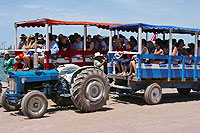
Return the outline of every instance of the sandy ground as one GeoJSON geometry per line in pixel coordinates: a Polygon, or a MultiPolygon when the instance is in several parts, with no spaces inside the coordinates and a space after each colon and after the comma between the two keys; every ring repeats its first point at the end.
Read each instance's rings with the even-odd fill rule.
{"type": "Polygon", "coordinates": [[[81,113],[77,111],[73,107],[69,108],[62,108],[57,106],[49,100],[49,106],[48,111],[43,118],[37,119],[29,119],[22,115],[22,113],[18,111],[14,112],[7,112],[2,108],[0,108],[0,133],[13,132],[30,132],[70,132],[82,132],[80,133],[89,132],[107,132],[105,133],[114,132],[124,132],[122,133],[131,132],[136,132],[149,133],[154,132],[163,133],[176,132],[181,133],[196,132],[200,132],[200,93],[196,92],[192,92],[189,96],[179,96],[175,90],[169,89],[171,90],[164,90],[163,98],[161,104],[157,105],[150,106],[145,104],[143,99],[136,97],[120,98],[115,95],[111,95],[109,100],[106,106],[101,110],[96,112],[90,113],[81,113]]]}

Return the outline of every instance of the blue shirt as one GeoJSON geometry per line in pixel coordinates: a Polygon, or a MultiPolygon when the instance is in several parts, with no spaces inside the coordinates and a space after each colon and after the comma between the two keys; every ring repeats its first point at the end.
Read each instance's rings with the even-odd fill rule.
{"type": "Polygon", "coordinates": [[[72,50],[83,49],[83,45],[82,41],[78,43],[76,42],[75,41],[72,47],[72,50]]]}
{"type": "Polygon", "coordinates": [[[99,50],[99,46],[101,43],[102,47],[102,50],[108,50],[108,46],[107,45],[104,41],[98,42],[99,41],[95,42],[95,49],[98,50],[99,50]]]}
{"type": "Polygon", "coordinates": [[[50,45],[50,49],[51,55],[56,55],[54,54],[58,53],[59,49],[58,45],[56,41],[52,40],[50,45]]]}

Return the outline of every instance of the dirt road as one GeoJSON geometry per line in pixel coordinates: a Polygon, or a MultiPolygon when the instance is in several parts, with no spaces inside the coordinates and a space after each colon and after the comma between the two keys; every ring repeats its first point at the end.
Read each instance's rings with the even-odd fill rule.
{"type": "MultiPolygon", "coordinates": [[[[170,90],[171,93],[163,95],[162,103],[158,105],[151,106],[145,104],[143,99],[135,97],[123,98],[119,98],[118,96],[112,95],[107,105],[100,111],[92,113],[81,113],[75,110],[73,107],[69,108],[63,108],[55,106],[56,105],[49,100],[49,107],[48,111],[44,117],[39,119],[28,119],[24,116],[22,116],[22,113],[17,111],[15,112],[5,112],[4,109],[0,108],[0,133],[13,132],[29,132],[27,133],[36,132],[69,132],[67,133],[76,132],[82,132],[80,133],[89,132],[107,132],[105,133],[114,132],[112,133],[121,132],[125,133],[128,132],[137,132],[148,133],[155,132],[161,133],[178,132],[182,133],[195,132],[200,132],[200,93],[196,92],[193,92],[188,96],[185,97],[177,95],[176,90],[170,90]]],[[[169,91],[166,89],[165,93],[169,91]]]]}

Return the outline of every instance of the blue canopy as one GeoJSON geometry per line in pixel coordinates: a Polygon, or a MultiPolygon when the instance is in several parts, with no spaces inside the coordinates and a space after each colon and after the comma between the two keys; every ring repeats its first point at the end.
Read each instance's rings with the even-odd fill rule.
{"type": "Polygon", "coordinates": [[[112,30],[125,31],[130,32],[128,31],[134,32],[138,32],[138,28],[141,27],[144,32],[157,33],[155,32],[160,33],[166,32],[164,33],[169,33],[170,29],[172,29],[172,32],[175,33],[186,34],[190,34],[194,35],[196,31],[197,32],[200,32],[200,29],[191,28],[187,28],[174,26],[168,26],[162,25],[164,26],[156,25],[152,25],[141,23],[137,23],[133,24],[130,24],[110,26],[111,31],[112,30]]]}

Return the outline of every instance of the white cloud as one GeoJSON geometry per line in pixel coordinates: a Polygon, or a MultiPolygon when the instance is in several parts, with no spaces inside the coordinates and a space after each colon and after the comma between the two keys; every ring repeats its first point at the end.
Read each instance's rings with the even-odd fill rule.
{"type": "Polygon", "coordinates": [[[47,7],[42,5],[32,4],[25,4],[20,6],[23,8],[28,9],[39,9],[47,10],[51,9],[47,7]]]}

